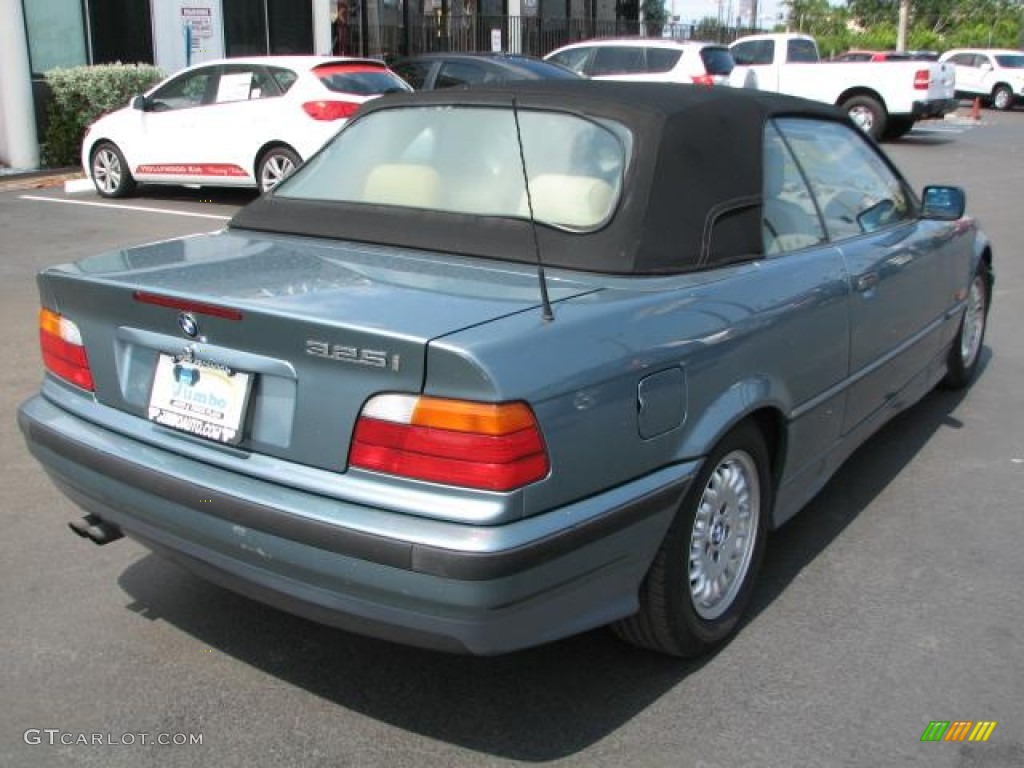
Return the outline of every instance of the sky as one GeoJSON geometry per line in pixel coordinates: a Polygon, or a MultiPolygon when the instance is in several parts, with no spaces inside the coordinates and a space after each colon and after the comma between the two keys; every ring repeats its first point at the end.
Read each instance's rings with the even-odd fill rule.
{"type": "MultiPolygon", "coordinates": [[[[720,13],[723,18],[730,16],[734,19],[740,11],[740,5],[744,5],[744,14],[749,13],[746,9],[746,4],[751,0],[665,0],[666,9],[672,14],[678,15],[680,23],[689,23],[707,17],[718,18],[720,13]]],[[[769,19],[773,24],[777,14],[783,10],[780,0],[759,0],[758,7],[758,14],[762,19],[761,26],[767,28],[771,26],[769,19]]],[[[745,14],[743,23],[747,23],[747,18],[745,14]]]]}

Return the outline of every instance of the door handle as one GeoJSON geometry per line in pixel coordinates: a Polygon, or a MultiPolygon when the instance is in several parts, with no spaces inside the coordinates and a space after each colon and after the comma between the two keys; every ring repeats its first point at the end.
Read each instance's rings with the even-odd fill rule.
{"type": "Polygon", "coordinates": [[[880,281],[880,275],[876,272],[868,272],[858,277],[855,284],[856,290],[863,293],[871,290],[877,287],[880,281]]]}

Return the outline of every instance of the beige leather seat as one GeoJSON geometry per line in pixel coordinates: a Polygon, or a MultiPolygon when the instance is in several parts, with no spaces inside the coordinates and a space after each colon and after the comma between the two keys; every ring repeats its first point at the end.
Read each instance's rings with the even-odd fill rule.
{"type": "Polygon", "coordinates": [[[378,166],[371,171],[364,185],[362,196],[363,202],[422,208],[438,208],[442,198],[441,180],[437,171],[430,166],[418,164],[386,164],[378,166]]]}
{"type": "MultiPolygon", "coordinates": [[[[576,228],[588,228],[596,226],[605,220],[610,212],[613,196],[613,188],[606,182],[596,177],[558,174],[542,174],[530,179],[530,190],[535,220],[576,228]]],[[[530,215],[525,193],[521,201],[519,213],[525,216],[530,215]]]]}

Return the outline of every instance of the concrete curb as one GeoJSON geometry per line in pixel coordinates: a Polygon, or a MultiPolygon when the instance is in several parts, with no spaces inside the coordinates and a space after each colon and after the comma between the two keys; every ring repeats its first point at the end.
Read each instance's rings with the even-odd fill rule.
{"type": "Polygon", "coordinates": [[[94,190],[93,182],[87,178],[79,178],[77,179],[69,179],[64,182],[64,190],[66,194],[80,194],[94,190]]]}
{"type": "Polygon", "coordinates": [[[0,191],[24,189],[35,189],[48,188],[60,186],[71,180],[83,179],[82,171],[73,171],[69,169],[60,169],[53,171],[45,171],[0,175],[0,191]]]}

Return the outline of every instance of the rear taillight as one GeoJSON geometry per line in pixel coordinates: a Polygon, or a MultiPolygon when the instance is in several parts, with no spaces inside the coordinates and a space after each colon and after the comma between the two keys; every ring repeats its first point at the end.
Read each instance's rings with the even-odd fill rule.
{"type": "Polygon", "coordinates": [[[59,314],[47,309],[40,309],[38,321],[40,344],[44,365],[53,374],[77,386],[90,391],[94,391],[94,384],[80,332],[76,324],[59,314]]]}
{"type": "Polygon", "coordinates": [[[356,426],[349,457],[349,466],[415,479],[491,491],[509,491],[542,479],[550,470],[547,454],[533,411],[523,402],[491,404],[398,394],[373,396],[364,406],[356,426]]]}
{"type": "Polygon", "coordinates": [[[704,74],[702,75],[695,75],[691,77],[693,83],[697,85],[712,86],[715,84],[714,77],[709,74],[704,74]]]}
{"type": "Polygon", "coordinates": [[[351,117],[361,105],[355,102],[335,100],[319,100],[302,103],[303,110],[312,118],[319,121],[331,121],[351,117]]]}
{"type": "Polygon", "coordinates": [[[931,79],[930,71],[927,69],[922,69],[915,72],[914,81],[914,90],[927,90],[929,87],[931,79]]]}

